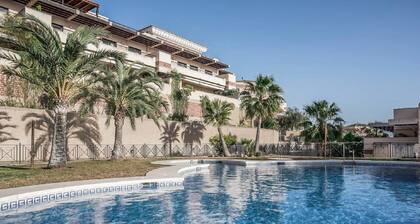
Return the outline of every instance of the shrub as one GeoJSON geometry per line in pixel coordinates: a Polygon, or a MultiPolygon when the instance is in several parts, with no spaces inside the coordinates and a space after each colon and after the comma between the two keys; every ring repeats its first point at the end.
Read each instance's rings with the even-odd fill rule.
{"type": "MultiPolygon", "coordinates": [[[[222,154],[223,156],[223,148],[218,135],[214,136],[209,139],[210,144],[215,148],[217,155],[221,156],[222,154]]],[[[224,139],[227,146],[229,148],[237,143],[237,136],[229,133],[228,135],[224,135],[224,139]]]]}
{"type": "Polygon", "coordinates": [[[243,148],[245,150],[245,154],[249,156],[251,156],[255,153],[253,152],[254,150],[254,144],[255,144],[253,140],[252,139],[242,138],[239,143],[243,148]]]}
{"type": "Polygon", "coordinates": [[[177,151],[173,152],[172,152],[171,156],[174,157],[183,157],[184,156],[181,152],[177,151]]]}

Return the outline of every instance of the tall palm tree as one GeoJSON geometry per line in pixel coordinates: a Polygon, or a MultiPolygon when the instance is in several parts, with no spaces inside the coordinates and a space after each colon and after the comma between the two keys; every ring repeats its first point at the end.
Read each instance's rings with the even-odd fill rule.
{"type": "Polygon", "coordinates": [[[87,54],[87,45],[92,44],[97,46],[99,37],[107,34],[103,29],[82,26],[77,28],[74,32],[68,35],[65,44],[62,43],[58,33],[48,24],[45,23],[33,16],[28,15],[26,16],[9,16],[4,19],[0,31],[0,47],[4,50],[0,54],[0,58],[8,62],[2,65],[0,69],[5,74],[9,76],[17,76],[41,88],[43,93],[48,99],[48,108],[53,110],[55,114],[55,128],[51,153],[48,167],[62,167],[66,165],[66,138],[67,114],[77,102],[79,91],[90,84],[85,79],[94,73],[99,63],[104,59],[112,57],[123,59],[123,55],[115,51],[105,50],[99,50],[95,52],[87,54]]]}
{"type": "Polygon", "coordinates": [[[223,148],[225,156],[230,156],[230,153],[226,144],[222,130],[220,126],[226,125],[230,119],[230,116],[234,108],[234,105],[225,101],[222,101],[218,99],[210,101],[207,97],[203,97],[201,101],[202,110],[203,114],[204,122],[207,124],[211,124],[217,127],[219,138],[223,148]]]}
{"type": "Polygon", "coordinates": [[[305,112],[310,119],[308,122],[312,125],[307,126],[305,131],[312,134],[310,135],[314,136],[318,135],[321,140],[322,138],[323,144],[324,156],[326,156],[326,148],[328,140],[329,130],[333,132],[340,129],[341,126],[344,121],[339,115],[341,113],[341,109],[334,103],[330,103],[324,99],[319,101],[315,101],[311,104],[304,107],[305,112]]]}
{"type": "Polygon", "coordinates": [[[274,116],[281,111],[281,106],[284,101],[283,97],[281,95],[283,92],[280,86],[276,84],[273,77],[271,76],[258,75],[258,76],[255,82],[247,82],[247,86],[244,91],[241,92],[241,107],[245,112],[246,117],[250,119],[256,119],[257,123],[257,129],[255,141],[255,148],[254,152],[257,153],[259,152],[260,136],[260,132],[262,120],[269,118],[274,116]]]}
{"type": "Polygon", "coordinates": [[[135,118],[141,117],[145,116],[154,120],[158,126],[158,120],[162,115],[162,109],[166,109],[167,104],[160,95],[160,89],[162,85],[162,81],[152,70],[145,68],[139,69],[135,69],[125,66],[122,61],[116,60],[115,65],[107,68],[98,74],[94,79],[95,86],[90,88],[85,88],[81,95],[83,100],[82,111],[86,112],[88,111],[92,112],[96,103],[100,103],[104,105],[106,114],[108,115],[107,124],[108,126],[112,117],[114,119],[115,131],[115,137],[111,160],[119,159],[122,148],[123,127],[125,118],[129,118],[132,129],[135,129],[135,118]]]}
{"type": "Polygon", "coordinates": [[[192,87],[191,86],[187,86],[183,88],[181,86],[181,81],[182,75],[176,71],[172,71],[171,93],[170,100],[171,98],[172,112],[171,119],[177,121],[185,121],[187,118],[186,111],[188,106],[188,102],[189,96],[190,96],[192,91],[192,87]]]}

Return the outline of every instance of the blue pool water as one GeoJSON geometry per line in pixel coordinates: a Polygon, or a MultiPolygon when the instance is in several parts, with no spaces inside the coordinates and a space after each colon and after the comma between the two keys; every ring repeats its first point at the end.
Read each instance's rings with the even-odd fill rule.
{"type": "Polygon", "coordinates": [[[420,223],[420,169],[370,166],[276,166],[253,168],[238,166],[215,165],[210,167],[210,172],[187,177],[183,188],[174,192],[144,192],[110,196],[82,201],[66,202],[58,203],[42,210],[21,211],[0,215],[0,223],[169,223],[341,223],[420,223]]]}

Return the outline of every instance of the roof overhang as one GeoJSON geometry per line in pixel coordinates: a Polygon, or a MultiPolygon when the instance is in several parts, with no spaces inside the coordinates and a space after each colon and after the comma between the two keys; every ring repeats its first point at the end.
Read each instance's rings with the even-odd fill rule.
{"type": "Polygon", "coordinates": [[[88,0],[13,0],[29,7],[38,8],[42,11],[65,19],[69,21],[73,21],[88,26],[93,26],[102,27],[109,31],[112,34],[120,37],[129,40],[146,45],[147,47],[154,48],[191,60],[216,69],[225,69],[229,67],[227,64],[223,63],[216,59],[207,57],[201,54],[207,50],[207,48],[201,45],[154,26],[147,27],[138,31],[132,28],[93,13],[89,11],[100,6],[98,4],[88,0]]]}
{"type": "Polygon", "coordinates": [[[48,4],[53,3],[55,3],[69,7],[73,9],[76,9],[82,12],[86,13],[94,9],[98,9],[99,8],[99,4],[95,2],[88,0],[49,0],[45,1],[33,0],[14,0],[29,7],[31,7],[35,5],[39,5],[37,7],[41,6],[41,10],[43,6],[44,7],[48,7],[48,4]],[[42,2],[41,4],[37,4],[38,2],[42,2]]]}
{"type": "Polygon", "coordinates": [[[99,4],[89,0],[52,0],[59,3],[63,3],[63,4],[79,10],[86,13],[96,8],[96,9],[99,8],[99,4]]]}
{"type": "Polygon", "coordinates": [[[187,39],[181,37],[175,34],[157,27],[153,26],[149,26],[140,30],[139,32],[144,33],[146,33],[152,36],[157,39],[161,40],[169,44],[176,46],[180,48],[187,49],[198,54],[201,54],[207,51],[207,48],[204,46],[196,43],[187,39]]]}

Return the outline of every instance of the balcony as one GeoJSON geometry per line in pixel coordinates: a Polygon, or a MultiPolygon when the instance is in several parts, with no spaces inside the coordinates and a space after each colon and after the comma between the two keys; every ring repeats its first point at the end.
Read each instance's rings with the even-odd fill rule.
{"type": "Polygon", "coordinates": [[[226,101],[235,105],[235,107],[239,107],[240,103],[239,99],[237,99],[225,96],[219,95],[217,94],[200,91],[193,91],[191,94],[190,99],[196,101],[200,101],[202,97],[206,96],[211,100],[220,99],[218,100],[226,101]]]}
{"type": "Polygon", "coordinates": [[[98,49],[115,50],[117,50],[121,52],[126,54],[126,59],[131,62],[133,62],[139,64],[143,64],[147,66],[154,67],[155,67],[155,58],[153,57],[146,56],[144,53],[140,54],[132,52],[129,52],[127,47],[125,45],[121,45],[117,43],[117,47],[105,44],[101,42],[100,42],[97,49],[94,45],[88,45],[88,50],[92,51],[96,51],[98,49]]]}
{"type": "Polygon", "coordinates": [[[142,64],[144,64],[151,67],[155,67],[155,58],[153,57],[146,56],[146,55],[142,53],[142,54],[130,52],[128,50],[122,51],[127,54],[127,60],[130,61],[134,62],[138,62],[142,64]]]}
{"type": "Polygon", "coordinates": [[[192,69],[180,66],[175,62],[172,62],[172,69],[175,70],[180,73],[183,74],[183,78],[184,80],[198,85],[217,90],[225,90],[226,80],[221,78],[206,74],[205,71],[199,68],[198,71],[192,70],[192,69]]]}

